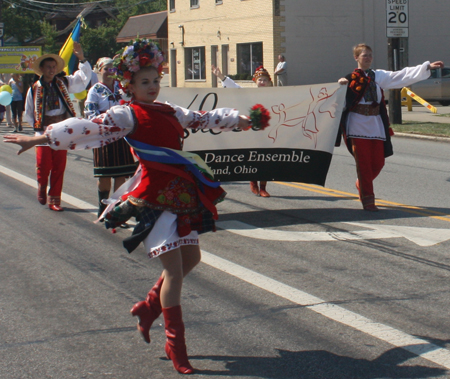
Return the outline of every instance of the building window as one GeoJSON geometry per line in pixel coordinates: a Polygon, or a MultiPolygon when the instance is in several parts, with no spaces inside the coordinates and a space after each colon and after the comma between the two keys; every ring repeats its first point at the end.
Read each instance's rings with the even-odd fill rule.
{"type": "Polygon", "coordinates": [[[175,11],[175,0],[170,0],[169,5],[170,10],[169,8],[169,10],[172,12],[175,11]]]}
{"type": "Polygon", "coordinates": [[[203,80],[206,78],[205,73],[205,47],[196,47],[194,48],[185,48],[185,80],[203,80]]]}
{"type": "Polygon", "coordinates": [[[199,0],[190,0],[190,7],[193,8],[198,8],[199,6],[199,0]]]}
{"type": "Polygon", "coordinates": [[[258,66],[263,65],[263,43],[251,43],[249,44],[237,44],[237,53],[238,63],[237,72],[242,75],[244,74],[252,76],[258,66]]]}

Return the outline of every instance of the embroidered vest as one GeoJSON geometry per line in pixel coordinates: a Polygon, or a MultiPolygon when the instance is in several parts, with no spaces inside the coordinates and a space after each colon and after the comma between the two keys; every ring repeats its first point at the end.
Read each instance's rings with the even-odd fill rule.
{"type": "MultiPolygon", "coordinates": [[[[34,113],[34,131],[44,131],[45,127],[43,123],[45,115],[45,104],[47,100],[48,95],[47,91],[45,87],[42,83],[42,77],[32,85],[32,89],[33,93],[34,113]]],[[[52,85],[56,91],[57,95],[61,99],[64,106],[71,117],[75,117],[76,113],[72,102],[69,95],[66,82],[63,78],[55,77],[52,82],[52,85]]]]}

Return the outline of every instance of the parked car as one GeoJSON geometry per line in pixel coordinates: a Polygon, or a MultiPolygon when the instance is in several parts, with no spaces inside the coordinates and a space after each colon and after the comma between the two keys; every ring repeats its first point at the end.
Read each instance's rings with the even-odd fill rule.
{"type": "Polygon", "coordinates": [[[450,106],[450,68],[446,67],[440,69],[432,69],[430,78],[416,83],[410,86],[411,91],[427,101],[435,101],[439,102],[442,106],[450,106]]]}

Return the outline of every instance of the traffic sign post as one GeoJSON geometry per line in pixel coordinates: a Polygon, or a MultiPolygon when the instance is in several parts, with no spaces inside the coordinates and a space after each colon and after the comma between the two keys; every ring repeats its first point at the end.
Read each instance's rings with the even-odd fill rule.
{"type": "MultiPolygon", "coordinates": [[[[400,56],[400,38],[408,38],[409,34],[409,25],[408,4],[409,0],[386,0],[386,34],[388,38],[388,58],[389,70],[394,71],[401,69],[400,56]]],[[[401,101],[401,90],[391,90],[389,98],[389,117],[392,123],[397,124],[402,124],[401,101]]]]}

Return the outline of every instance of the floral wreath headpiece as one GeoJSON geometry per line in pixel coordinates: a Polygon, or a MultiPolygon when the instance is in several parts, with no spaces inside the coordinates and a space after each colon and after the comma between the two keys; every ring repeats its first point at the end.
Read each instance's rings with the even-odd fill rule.
{"type": "Polygon", "coordinates": [[[255,83],[260,76],[264,76],[268,77],[269,81],[272,81],[269,73],[262,65],[258,67],[257,67],[253,76],[253,80],[255,83]]]}
{"type": "Polygon", "coordinates": [[[163,69],[162,64],[164,60],[164,55],[157,42],[151,40],[138,38],[128,46],[127,46],[117,54],[114,60],[114,65],[117,69],[116,75],[114,77],[119,81],[119,85],[126,95],[130,96],[131,95],[128,89],[131,80],[134,73],[138,72],[142,68],[151,66],[155,67],[160,75],[161,75],[163,69]]]}

